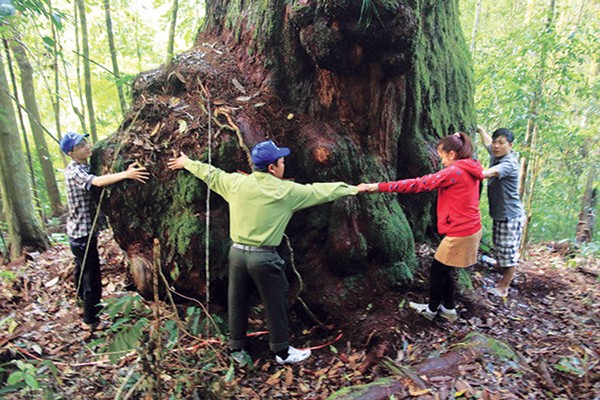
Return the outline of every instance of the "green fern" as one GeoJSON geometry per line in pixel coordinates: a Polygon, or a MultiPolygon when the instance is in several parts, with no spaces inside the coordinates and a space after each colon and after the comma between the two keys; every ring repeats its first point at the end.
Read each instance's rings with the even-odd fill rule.
{"type": "Polygon", "coordinates": [[[138,349],[141,342],[142,335],[144,331],[149,325],[149,320],[146,318],[142,318],[132,325],[126,324],[121,326],[121,327],[116,334],[110,338],[107,346],[101,348],[101,353],[109,353],[109,360],[114,364],[116,364],[122,356],[131,351],[138,349]]]}

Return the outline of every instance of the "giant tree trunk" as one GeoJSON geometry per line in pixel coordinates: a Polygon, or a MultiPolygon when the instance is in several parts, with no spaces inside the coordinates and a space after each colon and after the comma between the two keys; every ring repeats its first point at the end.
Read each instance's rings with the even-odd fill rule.
{"type": "Polygon", "coordinates": [[[41,167],[46,189],[51,206],[52,216],[57,217],[63,214],[63,208],[52,162],[49,152],[42,125],[35,92],[33,74],[33,69],[23,46],[18,37],[10,42],[10,44],[21,73],[21,89],[26,107],[38,157],[41,167]]]}
{"type": "MultiPolygon", "coordinates": [[[[133,106],[119,132],[95,149],[104,171],[137,159],[152,171],[153,181],[143,186],[127,181],[110,189],[104,205],[113,226],[116,239],[128,254],[140,289],[151,290],[152,239],[160,239],[163,267],[179,272],[174,286],[201,294],[207,287],[203,284],[206,185],[186,172],[167,172],[166,160],[182,151],[196,159],[205,160],[208,140],[208,115],[212,115],[213,164],[227,171],[250,171],[246,150],[267,137],[293,149],[286,162],[286,175],[301,183],[324,181],[370,182],[417,176],[438,169],[433,155],[438,138],[458,130],[472,130],[475,123],[470,59],[458,20],[457,2],[399,1],[372,2],[344,1],[208,1],[206,24],[197,37],[195,49],[176,57],[167,69],[144,73],[135,81],[133,106]]],[[[403,196],[386,195],[352,197],[297,213],[288,228],[295,264],[305,281],[302,297],[317,314],[345,324],[353,321],[347,310],[361,309],[373,298],[384,295],[394,285],[411,278],[416,265],[414,241],[428,238],[434,227],[433,194],[403,196]]],[[[212,197],[210,211],[210,266],[215,302],[223,299],[229,241],[227,204],[218,196],[212,197]]],[[[290,259],[287,247],[282,252],[290,259]]],[[[292,285],[298,285],[292,274],[292,285]]]]}
{"type": "Polygon", "coordinates": [[[84,84],[87,110],[88,114],[91,137],[94,143],[98,141],[94,108],[93,103],[93,92],[91,78],[88,31],[87,26],[87,20],[85,8],[85,0],[75,0],[78,8],[78,14],[80,19],[82,51],[84,71],[84,84]]]}
{"type": "Polygon", "coordinates": [[[47,237],[35,213],[31,191],[18,129],[6,76],[4,70],[4,57],[0,56],[0,63],[0,184],[2,191],[3,208],[8,223],[11,259],[19,256],[23,247],[29,247],[36,250],[45,250],[49,245],[47,237]]]}

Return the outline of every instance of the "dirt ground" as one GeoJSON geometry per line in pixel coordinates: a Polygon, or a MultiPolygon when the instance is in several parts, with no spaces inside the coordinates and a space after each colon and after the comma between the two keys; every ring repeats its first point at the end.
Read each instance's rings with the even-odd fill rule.
{"type": "MultiPolygon", "coordinates": [[[[578,254],[561,254],[548,245],[531,246],[526,253],[508,298],[493,297],[485,291],[501,276],[489,266],[477,265],[470,270],[474,288],[465,290],[458,298],[459,319],[454,323],[435,320],[431,322],[414,315],[407,307],[408,301],[426,299],[427,276],[425,267],[411,288],[399,287],[373,303],[365,304],[364,312],[350,314],[346,326],[308,327],[292,312],[292,343],[300,347],[314,347],[313,356],[301,365],[281,367],[270,357],[260,306],[252,314],[251,327],[260,334],[249,338],[247,347],[253,362],[241,367],[228,358],[223,334],[209,338],[180,333],[178,344],[168,348],[168,329],[163,330],[163,346],[160,361],[148,357],[151,340],[135,343],[135,350],[113,359],[90,344],[98,340],[108,341],[115,331],[111,328],[92,333],[81,328],[81,307],[77,305],[71,277],[73,268],[69,248],[59,243],[43,254],[34,254],[4,266],[0,276],[0,388],[5,398],[59,398],[72,399],[153,398],[324,399],[340,389],[390,378],[399,382],[401,388],[376,398],[461,399],[595,399],[600,397],[600,343],[599,326],[600,267],[597,260],[578,254]],[[448,363],[449,356],[458,352],[473,332],[505,343],[493,352],[478,352],[475,356],[448,363]],[[28,371],[42,389],[31,390],[34,384],[14,371],[28,371]],[[19,375],[25,389],[8,391],[9,384],[17,387],[19,375]],[[418,371],[415,375],[398,373],[407,370],[418,371]],[[152,374],[156,380],[145,379],[152,374]]],[[[131,296],[125,257],[107,231],[99,239],[103,273],[103,299],[131,296]]],[[[189,329],[185,308],[195,302],[179,304],[177,317],[168,302],[156,306],[144,300],[149,316],[146,339],[151,337],[156,320],[149,310],[160,312],[162,325],[175,318],[189,329]]],[[[431,250],[421,245],[419,252],[425,266],[431,250]]],[[[224,318],[222,311],[215,307],[211,311],[224,318]]],[[[112,326],[128,322],[111,320],[112,326]]]]}

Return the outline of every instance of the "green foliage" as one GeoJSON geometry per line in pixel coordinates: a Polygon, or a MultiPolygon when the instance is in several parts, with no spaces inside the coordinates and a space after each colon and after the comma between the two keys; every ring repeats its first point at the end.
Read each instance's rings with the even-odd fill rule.
{"type": "Polygon", "coordinates": [[[8,374],[0,390],[0,395],[14,394],[17,393],[24,396],[30,396],[34,395],[39,398],[49,399],[54,398],[52,390],[52,385],[61,385],[62,381],[59,376],[58,370],[52,362],[47,360],[27,362],[20,360],[13,360],[8,364],[0,365],[0,377],[3,378],[8,374]]]}
{"type": "Polygon", "coordinates": [[[12,283],[16,278],[17,276],[15,272],[6,270],[0,270],[0,281],[4,284],[8,283],[12,283]]]}
{"type": "Polygon", "coordinates": [[[149,313],[143,305],[143,301],[140,295],[136,293],[132,295],[115,298],[110,298],[105,300],[103,305],[104,309],[103,311],[109,315],[113,319],[119,315],[128,316],[134,313],[148,314],[149,313]]]}
{"type": "Polygon", "coordinates": [[[465,347],[474,346],[482,352],[491,354],[499,358],[515,362],[519,362],[519,356],[510,346],[503,342],[486,335],[476,332],[471,332],[466,336],[466,340],[454,346],[457,347],[465,347]]]}
{"type": "Polygon", "coordinates": [[[225,332],[228,330],[225,321],[217,315],[212,315],[208,319],[203,309],[192,306],[187,308],[186,315],[186,328],[190,334],[197,336],[201,336],[209,330],[212,335],[218,337],[224,337],[225,332]]]}
{"type": "Polygon", "coordinates": [[[600,257],[600,244],[598,243],[582,243],[581,245],[580,252],[583,257],[596,258],[600,257]]]}
{"type": "Polygon", "coordinates": [[[103,303],[105,311],[113,322],[110,328],[96,333],[98,338],[87,345],[90,349],[100,354],[106,354],[112,363],[118,363],[120,358],[128,354],[137,355],[137,359],[142,365],[138,368],[132,369],[121,385],[123,389],[142,396],[153,391],[152,381],[156,378],[153,374],[161,373],[163,377],[168,374],[173,381],[169,385],[170,391],[165,398],[188,398],[192,392],[196,393],[200,390],[206,390],[224,379],[230,382],[234,377],[235,370],[231,371],[232,365],[221,362],[229,358],[222,354],[221,346],[217,345],[204,346],[200,345],[195,351],[182,351],[181,344],[183,340],[191,337],[195,340],[203,338],[207,332],[206,328],[210,323],[210,340],[219,340],[225,342],[226,327],[224,321],[216,315],[207,316],[204,310],[193,306],[187,308],[185,318],[180,324],[175,318],[163,318],[157,325],[150,307],[157,306],[145,301],[137,294],[116,298],[110,298],[103,303]],[[157,356],[166,368],[161,371],[156,371],[154,361],[157,356]],[[160,347],[157,347],[156,334],[160,335],[160,347]]]}
{"type": "Polygon", "coordinates": [[[373,18],[374,18],[380,21],[380,18],[377,7],[377,0],[362,0],[360,13],[360,17],[358,23],[360,25],[364,25],[365,29],[369,27],[372,22],[373,18]]]}
{"type": "Polygon", "coordinates": [[[169,242],[169,247],[171,251],[169,258],[173,257],[173,252],[183,256],[191,249],[190,244],[193,239],[198,236],[198,232],[204,232],[204,226],[198,219],[195,214],[196,212],[193,206],[194,202],[199,200],[202,193],[201,181],[190,174],[180,174],[175,182],[175,187],[173,190],[172,200],[164,224],[164,231],[168,232],[169,242]]]}
{"type": "Polygon", "coordinates": [[[149,309],[145,307],[139,294],[127,296],[116,298],[109,298],[103,303],[105,312],[109,315],[114,322],[111,326],[109,331],[102,333],[99,339],[90,343],[89,347],[92,348],[99,346],[99,353],[109,353],[109,358],[112,363],[117,363],[120,358],[131,351],[139,351],[142,344],[141,341],[144,334],[149,326],[149,320],[148,318],[151,313],[149,309]]]}
{"type": "Polygon", "coordinates": [[[458,270],[457,268],[457,280],[459,287],[462,291],[467,290],[473,290],[474,287],[473,284],[470,271],[467,270],[463,268],[459,268],[458,270]]]}
{"type": "Polygon", "coordinates": [[[569,357],[562,357],[558,362],[554,364],[554,368],[562,372],[581,377],[585,376],[589,370],[590,370],[594,367],[595,363],[590,363],[587,353],[584,353],[583,359],[576,355],[573,355],[569,357]]]}
{"type": "Polygon", "coordinates": [[[8,386],[12,386],[16,388],[27,388],[30,390],[36,390],[40,389],[40,385],[36,377],[37,368],[33,365],[19,360],[16,363],[18,370],[10,374],[6,382],[8,386]]]}
{"type": "MultiPolygon", "coordinates": [[[[500,2],[485,4],[480,17],[473,60],[476,84],[475,100],[480,124],[486,126],[490,132],[499,127],[511,128],[516,137],[514,149],[523,157],[540,159],[540,172],[537,177],[532,206],[529,240],[534,242],[555,240],[574,237],[586,180],[598,158],[599,145],[597,133],[600,126],[598,93],[600,89],[598,75],[590,68],[597,59],[600,42],[597,32],[599,10],[597,4],[574,4],[558,1],[550,30],[546,29],[549,7],[547,2],[526,3],[500,2]],[[523,146],[529,118],[535,118],[540,139],[533,155],[523,146]],[[541,101],[536,114],[532,114],[531,103],[539,91],[541,101]]],[[[466,32],[472,32],[475,19],[476,0],[461,2],[462,24],[466,32]]],[[[479,148],[480,159],[487,160],[487,152],[479,148]]],[[[593,186],[598,187],[597,177],[593,186]]],[[[488,226],[491,221],[483,220],[488,226]]]]}
{"type": "Polygon", "coordinates": [[[187,327],[191,334],[195,335],[199,335],[201,333],[200,324],[202,320],[203,314],[204,314],[201,309],[191,306],[193,307],[188,307],[187,312],[187,327]]]}
{"type": "Polygon", "coordinates": [[[179,255],[184,256],[190,249],[190,244],[193,238],[200,232],[204,232],[204,227],[200,221],[195,216],[193,210],[188,209],[184,209],[180,212],[175,214],[167,220],[167,226],[172,249],[179,255]]]}
{"type": "Polygon", "coordinates": [[[111,336],[107,336],[107,345],[103,347],[101,353],[109,353],[109,360],[115,365],[123,355],[124,357],[128,352],[139,350],[144,331],[149,325],[149,320],[146,318],[141,318],[129,325],[130,319],[126,318],[121,318],[110,328],[111,336]]]}

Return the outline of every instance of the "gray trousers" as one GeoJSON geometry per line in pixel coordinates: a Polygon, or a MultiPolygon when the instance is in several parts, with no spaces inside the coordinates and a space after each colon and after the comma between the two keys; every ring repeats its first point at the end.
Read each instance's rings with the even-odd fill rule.
{"type": "Polygon", "coordinates": [[[231,247],[229,253],[228,313],[230,335],[230,344],[233,349],[240,349],[244,347],[248,324],[248,314],[251,304],[250,297],[253,287],[256,286],[265,307],[267,324],[269,332],[269,346],[271,351],[278,352],[289,349],[288,297],[289,285],[284,270],[285,262],[276,251],[263,251],[259,252],[247,251],[231,247]]]}

